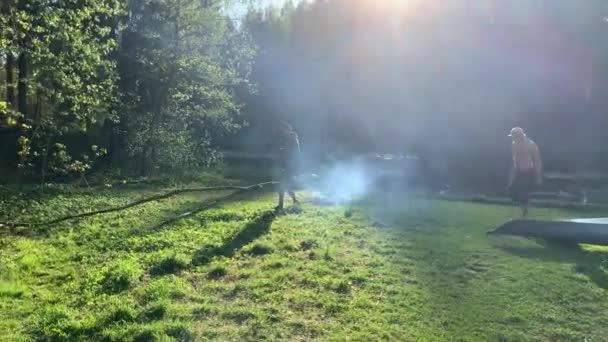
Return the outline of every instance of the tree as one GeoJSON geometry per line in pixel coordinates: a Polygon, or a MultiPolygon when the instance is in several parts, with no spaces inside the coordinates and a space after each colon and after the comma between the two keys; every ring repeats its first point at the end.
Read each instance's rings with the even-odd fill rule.
{"type": "MultiPolygon", "coordinates": [[[[115,46],[115,41],[108,36],[111,30],[105,23],[106,19],[117,16],[122,9],[119,0],[86,1],[68,0],[59,2],[50,0],[25,1],[21,0],[10,0],[3,17],[2,35],[3,41],[2,50],[9,55],[17,55],[18,74],[17,105],[21,134],[18,139],[20,167],[32,170],[44,180],[47,173],[54,143],[66,134],[73,132],[85,132],[112,115],[109,110],[115,95],[116,72],[114,62],[106,58],[115,46]]],[[[11,91],[7,90],[10,104],[11,91]]]]}
{"type": "Polygon", "coordinates": [[[254,53],[245,32],[237,29],[229,19],[222,14],[217,2],[190,0],[136,0],[129,3],[126,28],[123,33],[118,60],[121,78],[120,86],[122,106],[123,131],[129,153],[138,160],[139,173],[148,174],[155,170],[169,170],[198,165],[207,165],[218,161],[218,154],[213,142],[219,138],[236,130],[244,124],[240,114],[240,105],[235,95],[236,88],[246,83],[250,68],[250,60],[254,53]]]}

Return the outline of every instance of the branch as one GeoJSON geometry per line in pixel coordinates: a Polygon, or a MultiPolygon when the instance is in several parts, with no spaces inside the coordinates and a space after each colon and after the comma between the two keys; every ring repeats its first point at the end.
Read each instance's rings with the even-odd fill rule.
{"type": "Polygon", "coordinates": [[[41,227],[55,224],[74,219],[84,218],[129,209],[149,202],[161,200],[181,194],[196,192],[219,191],[236,190],[233,194],[227,196],[223,199],[230,197],[235,194],[251,190],[265,187],[265,186],[278,184],[278,182],[266,182],[245,187],[233,186],[204,187],[180,189],[171,191],[166,193],[144,198],[127,204],[126,205],[78,214],[63,217],[44,222],[32,222],[28,223],[10,222],[0,222],[0,226],[6,226],[10,228],[21,227],[41,227]]]}

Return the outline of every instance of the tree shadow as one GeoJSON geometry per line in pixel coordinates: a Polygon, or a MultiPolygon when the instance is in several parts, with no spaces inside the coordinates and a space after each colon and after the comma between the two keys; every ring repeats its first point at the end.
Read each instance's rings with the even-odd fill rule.
{"type": "Polygon", "coordinates": [[[551,262],[575,264],[575,272],[584,274],[593,282],[598,286],[604,289],[608,289],[608,252],[600,251],[591,251],[585,250],[578,244],[557,242],[553,241],[536,240],[537,246],[518,247],[512,246],[496,246],[500,249],[510,254],[527,259],[551,262]]]}
{"type": "Polygon", "coordinates": [[[219,256],[231,257],[239,250],[246,245],[254,241],[260,237],[268,233],[273,222],[276,217],[276,213],[273,211],[265,211],[257,216],[244,226],[242,230],[231,239],[231,240],[220,246],[212,247],[205,247],[196,252],[192,260],[192,264],[196,266],[209,263],[214,257],[219,256]]]}

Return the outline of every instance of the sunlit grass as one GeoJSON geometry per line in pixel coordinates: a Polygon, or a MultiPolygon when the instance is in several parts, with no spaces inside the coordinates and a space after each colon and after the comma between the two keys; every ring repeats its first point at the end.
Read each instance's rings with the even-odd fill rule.
{"type": "MultiPolygon", "coordinates": [[[[303,205],[301,210],[288,210],[286,215],[273,216],[274,195],[259,193],[155,231],[147,230],[161,219],[195,206],[206,198],[199,193],[151,203],[126,211],[64,224],[36,234],[8,235],[5,231],[0,239],[0,333],[4,340],[40,339],[71,340],[306,340],[481,340],[579,340],[600,341],[608,335],[607,248],[594,246],[568,247],[511,237],[488,237],[484,234],[508,218],[512,209],[505,206],[399,198],[368,197],[367,202],[347,208],[303,205]]],[[[42,216],[51,217],[83,208],[119,204],[141,196],[141,189],[51,196],[41,199],[34,208],[43,208],[42,216]]],[[[535,209],[533,215],[544,218],[562,218],[569,213],[552,209],[535,209]]]]}

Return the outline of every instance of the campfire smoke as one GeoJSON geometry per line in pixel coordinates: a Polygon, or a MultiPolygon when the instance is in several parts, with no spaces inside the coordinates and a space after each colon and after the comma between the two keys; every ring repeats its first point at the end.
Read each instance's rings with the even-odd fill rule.
{"type": "Polygon", "coordinates": [[[374,156],[364,156],[334,163],[330,166],[321,171],[315,189],[314,197],[316,201],[323,204],[332,205],[349,204],[360,200],[364,197],[372,192],[382,192],[399,190],[405,179],[405,175],[409,171],[403,163],[408,161],[403,157],[397,157],[372,155],[374,156]]]}
{"type": "Polygon", "coordinates": [[[319,191],[315,195],[320,201],[329,204],[339,204],[350,203],[359,199],[367,193],[373,181],[362,163],[358,161],[353,161],[349,162],[341,162],[329,168],[323,172],[319,183],[319,191]]]}

